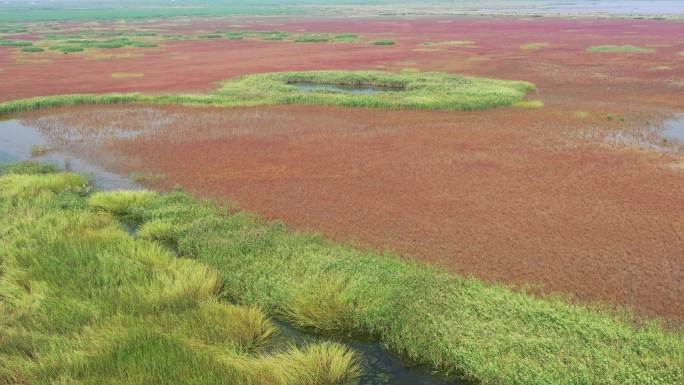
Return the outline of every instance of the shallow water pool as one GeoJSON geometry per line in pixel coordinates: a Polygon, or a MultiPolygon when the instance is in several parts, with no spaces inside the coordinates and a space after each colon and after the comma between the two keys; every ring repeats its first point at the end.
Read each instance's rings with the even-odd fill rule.
{"type": "Polygon", "coordinates": [[[142,187],[134,182],[128,177],[110,172],[83,159],[74,156],[65,151],[50,150],[43,156],[32,156],[32,146],[44,146],[50,148],[49,140],[43,136],[37,128],[23,123],[18,119],[9,120],[0,121],[0,163],[29,160],[53,164],[62,169],[88,175],[96,187],[103,189],[141,189],[142,187]]]}

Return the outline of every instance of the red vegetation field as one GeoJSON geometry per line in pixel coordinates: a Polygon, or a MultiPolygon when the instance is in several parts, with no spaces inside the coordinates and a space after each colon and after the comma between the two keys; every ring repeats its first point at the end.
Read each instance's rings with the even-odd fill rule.
{"type": "MultiPolygon", "coordinates": [[[[325,21],[279,19],[241,27],[247,29],[361,33],[365,42],[352,44],[239,41],[177,41],[134,58],[102,61],[76,55],[56,56],[51,63],[19,64],[13,55],[1,56],[0,98],[5,100],[25,96],[73,92],[146,91],[210,91],[220,79],[246,73],[281,70],[377,68],[435,70],[533,81],[539,90],[529,97],[546,103],[542,109],[509,108],[469,113],[417,111],[391,111],[295,106],[239,108],[128,107],[80,108],[26,116],[57,140],[64,138],[62,129],[99,130],[115,125],[127,130],[142,130],[138,137],[74,146],[85,155],[122,172],[141,170],[164,173],[161,187],[181,186],[205,196],[232,199],[242,207],[301,229],[318,231],[335,238],[433,261],[466,275],[515,285],[529,284],[542,293],[567,293],[585,301],[608,301],[681,323],[684,319],[684,173],[676,166],[682,157],[608,144],[616,132],[652,138],[645,127],[660,123],[673,112],[684,110],[684,38],[684,25],[678,22],[638,20],[586,20],[487,18],[325,21]],[[656,50],[648,54],[588,53],[588,46],[631,44],[656,50]],[[145,72],[140,79],[111,79],[110,72],[145,72]],[[372,46],[366,42],[382,38],[396,39],[396,46],[372,46]],[[520,48],[529,43],[548,43],[537,49],[520,48]]],[[[176,27],[182,31],[215,30],[230,26],[230,19],[176,27]]]]}

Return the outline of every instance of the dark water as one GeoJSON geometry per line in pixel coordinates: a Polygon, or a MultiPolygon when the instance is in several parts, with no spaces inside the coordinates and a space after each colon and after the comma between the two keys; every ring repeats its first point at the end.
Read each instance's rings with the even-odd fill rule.
{"type": "Polygon", "coordinates": [[[399,92],[404,90],[402,88],[394,87],[363,86],[353,86],[330,84],[326,84],[307,82],[290,83],[297,87],[300,91],[307,92],[335,92],[360,95],[367,95],[382,92],[399,92]]]}
{"type": "Polygon", "coordinates": [[[0,163],[29,160],[53,164],[62,169],[88,175],[96,187],[103,189],[141,189],[141,187],[132,181],[128,177],[112,173],[89,162],[63,151],[49,151],[45,155],[33,157],[31,153],[31,148],[36,145],[43,146],[50,148],[50,143],[36,127],[24,124],[19,120],[0,121],[0,163]]]}
{"type": "MultiPolygon", "coordinates": [[[[386,350],[380,342],[333,338],[355,350],[360,356],[363,373],[358,382],[359,385],[465,385],[465,383],[452,378],[445,378],[433,375],[426,367],[407,366],[398,358],[386,350]]],[[[283,321],[276,321],[281,333],[274,339],[271,349],[274,350],[280,347],[293,345],[300,346],[326,338],[325,336],[318,336],[304,332],[283,321]]]]}

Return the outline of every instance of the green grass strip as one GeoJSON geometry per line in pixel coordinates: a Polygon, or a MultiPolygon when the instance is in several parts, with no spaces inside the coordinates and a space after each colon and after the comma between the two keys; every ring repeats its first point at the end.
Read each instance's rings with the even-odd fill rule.
{"type": "Polygon", "coordinates": [[[651,53],[655,51],[654,49],[640,47],[632,45],[603,45],[599,46],[594,46],[587,49],[588,52],[601,53],[651,53]]]}
{"type": "MultiPolygon", "coordinates": [[[[172,249],[181,257],[188,256],[218,272],[227,296],[242,306],[258,306],[268,313],[285,318],[298,325],[325,333],[364,335],[379,339],[395,352],[443,373],[452,373],[481,384],[515,385],[592,384],[615,385],[677,385],[683,383],[684,335],[680,332],[666,331],[656,324],[635,325],[616,315],[554,299],[541,299],[473,279],[467,279],[424,264],[407,262],[393,256],[362,250],[331,242],[317,235],[290,232],[281,224],[264,222],[247,213],[227,211],[179,192],[141,196],[125,192],[104,192],[89,198],[90,209],[114,214],[123,221],[136,223],[141,226],[140,234],[172,249]]],[[[60,248],[43,255],[60,256],[60,248]]],[[[84,201],[75,197],[74,206],[81,207],[84,201]]],[[[31,237],[24,234],[20,238],[34,243],[31,237]]],[[[14,239],[5,232],[3,239],[14,239]]]]}

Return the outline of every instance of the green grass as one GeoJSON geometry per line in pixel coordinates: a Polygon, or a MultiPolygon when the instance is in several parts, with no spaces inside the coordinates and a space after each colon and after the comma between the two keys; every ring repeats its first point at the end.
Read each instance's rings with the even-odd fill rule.
{"type": "MultiPolygon", "coordinates": [[[[88,198],[90,191],[83,176],[68,173],[44,174],[48,170],[27,163],[7,166],[15,172],[0,177],[0,350],[0,384],[109,384],[113,385],[176,384],[236,384],[269,385],[312,384],[328,385],[352,383],[359,373],[358,358],[350,349],[336,342],[317,342],[299,347],[272,345],[278,329],[261,307],[226,303],[223,281],[217,271],[198,261],[177,257],[157,238],[162,227],[149,221],[143,227],[149,236],[132,237],[113,215],[101,209],[96,195],[88,198]]],[[[148,204],[159,196],[150,195],[147,200],[133,200],[139,204],[148,204]]],[[[120,203],[123,192],[105,201],[120,203]]]]}
{"type": "Polygon", "coordinates": [[[391,40],[377,40],[372,42],[373,45],[384,46],[394,45],[395,43],[395,41],[391,40]]]}
{"type": "Polygon", "coordinates": [[[21,52],[34,53],[44,52],[44,49],[39,47],[30,46],[26,46],[26,47],[21,48],[21,52]]]}
{"type": "MultiPolygon", "coordinates": [[[[60,193],[58,189],[15,195],[16,178],[32,178],[29,185],[54,186],[38,180],[54,175],[9,175],[0,178],[2,274],[0,284],[12,302],[1,311],[25,311],[22,317],[10,318],[9,341],[0,351],[2,373],[31,373],[42,378],[70,375],[85,383],[132,383],[134,377],[151,384],[177,376],[181,379],[194,371],[178,369],[188,363],[206,383],[211,383],[238,359],[223,351],[221,360],[213,360],[221,341],[247,341],[229,344],[249,350],[262,345],[268,330],[262,316],[254,315],[241,332],[232,332],[230,317],[222,314],[232,311],[215,298],[217,288],[239,308],[260,309],[267,315],[278,315],[301,326],[326,333],[364,335],[379,339],[395,352],[444,373],[455,373],[476,383],[504,385],[601,384],[609,385],[678,384],[683,383],[684,335],[652,324],[637,326],[617,316],[554,299],[541,299],[442,271],[436,268],[330,242],[317,235],[290,232],[280,223],[266,223],[246,213],[230,212],[176,191],[168,194],[111,192],[95,193],[60,193]],[[140,225],[139,235],[132,240],[112,217],[140,225]],[[166,249],[172,243],[179,258],[172,257],[166,249]],[[204,346],[213,348],[197,356],[204,346]]],[[[276,363],[310,370],[333,382],[353,369],[353,361],[341,345],[316,345],[307,350],[286,351],[248,366],[260,376],[276,363]],[[326,359],[330,354],[336,357],[334,366],[326,359]]]]}
{"type": "Polygon", "coordinates": [[[1,165],[0,163],[0,174],[49,174],[57,172],[57,168],[51,164],[42,163],[30,161],[25,161],[23,162],[19,162],[1,165]]]}
{"type": "Polygon", "coordinates": [[[594,46],[587,49],[588,52],[599,53],[650,53],[654,52],[654,49],[645,48],[632,45],[603,45],[599,46],[594,46]]]}
{"type": "Polygon", "coordinates": [[[334,37],[334,42],[341,43],[354,43],[358,41],[359,40],[359,36],[358,34],[350,33],[345,33],[343,34],[336,34],[334,37]]]}
{"type": "Polygon", "coordinates": [[[25,47],[32,46],[33,43],[31,41],[15,40],[0,40],[0,46],[17,47],[25,47]]]}
{"type": "Polygon", "coordinates": [[[75,53],[84,51],[84,48],[80,46],[68,45],[55,45],[57,46],[52,46],[48,49],[62,52],[66,54],[71,53],[75,53]]]}
{"type": "Polygon", "coordinates": [[[327,34],[305,34],[300,36],[296,37],[294,41],[300,43],[311,43],[326,42],[330,41],[330,36],[327,34]]]}
{"type": "Polygon", "coordinates": [[[437,109],[467,111],[509,106],[519,101],[534,88],[533,84],[526,82],[462,76],[443,73],[431,73],[409,72],[395,73],[376,71],[311,71],[307,72],[278,72],[244,76],[226,81],[213,94],[181,95],[146,95],[137,93],[123,94],[77,94],[30,98],[0,103],[0,116],[26,111],[55,107],[86,104],[111,104],[134,103],[233,106],[244,106],[286,104],[312,104],[393,109],[437,109]],[[291,83],[306,82],[328,84],[376,86],[402,88],[399,92],[392,91],[363,95],[324,91],[308,92],[301,91],[291,83]]]}

